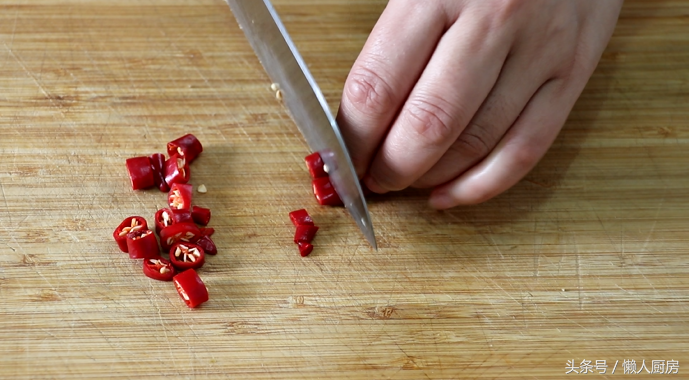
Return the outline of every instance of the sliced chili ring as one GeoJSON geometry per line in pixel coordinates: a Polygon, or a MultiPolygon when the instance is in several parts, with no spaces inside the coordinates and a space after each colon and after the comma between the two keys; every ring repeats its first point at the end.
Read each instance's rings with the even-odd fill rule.
{"type": "Polygon", "coordinates": [[[206,236],[210,237],[214,234],[215,230],[214,228],[210,227],[201,227],[200,230],[202,236],[206,236]]]}
{"type": "Polygon", "coordinates": [[[210,237],[211,236],[205,235],[200,238],[200,239],[196,241],[196,244],[200,246],[204,249],[205,253],[211,255],[216,255],[217,253],[217,248],[215,244],[210,237]]]}
{"type": "Polygon", "coordinates": [[[300,242],[297,242],[298,247],[301,257],[305,257],[309,255],[313,250],[313,246],[311,243],[303,241],[298,241],[300,242]]]}
{"type": "Polygon", "coordinates": [[[294,238],[294,242],[297,243],[301,241],[310,243],[313,239],[318,231],[319,227],[310,225],[301,225],[297,227],[296,232],[294,238]]]}
{"type": "Polygon", "coordinates": [[[127,234],[131,232],[141,230],[145,230],[148,228],[146,220],[142,217],[138,216],[130,216],[123,220],[113,232],[113,239],[117,242],[118,246],[121,251],[126,253],[128,252],[127,243],[127,234]]]}
{"type": "Polygon", "coordinates": [[[196,269],[202,267],[205,261],[205,250],[200,246],[193,243],[180,242],[175,244],[170,248],[169,255],[172,265],[181,270],[190,269],[196,269]]]}
{"type": "Polygon", "coordinates": [[[149,156],[150,161],[154,179],[154,185],[159,188],[160,191],[165,192],[169,191],[169,186],[165,180],[165,155],[161,153],[155,153],[149,156]]]}
{"type": "Polygon", "coordinates": [[[304,225],[314,225],[313,220],[305,209],[299,209],[301,210],[296,210],[289,213],[289,216],[292,222],[295,226],[304,225]]]}
{"type": "Polygon", "coordinates": [[[173,277],[173,282],[180,296],[189,308],[194,308],[205,302],[209,299],[208,291],[205,285],[194,269],[190,269],[182,272],[173,277]]]}
{"type": "Polygon", "coordinates": [[[342,206],[343,203],[336,191],[334,187],[330,181],[329,177],[322,177],[320,178],[313,179],[312,184],[314,194],[319,204],[323,205],[336,206],[342,206]]]}
{"type": "Polygon", "coordinates": [[[191,216],[194,222],[200,225],[206,226],[210,222],[211,216],[211,211],[210,209],[197,206],[192,206],[191,216]]]}
{"type": "Polygon", "coordinates": [[[168,208],[162,208],[157,211],[154,216],[154,220],[155,228],[156,233],[159,234],[162,229],[171,225],[174,223],[174,219],[173,219],[171,210],[168,208]]]}
{"type": "Polygon", "coordinates": [[[185,157],[189,164],[195,160],[195,159],[203,150],[202,144],[200,142],[193,134],[187,134],[175,140],[168,142],[167,147],[168,155],[171,156],[175,154],[185,157]]]}
{"type": "Polygon", "coordinates": [[[186,184],[189,180],[190,176],[189,164],[185,157],[175,154],[170,157],[165,163],[165,181],[171,188],[173,184],[178,183],[186,184]]]}
{"type": "Polygon", "coordinates": [[[171,210],[184,210],[191,211],[192,207],[193,186],[191,184],[181,183],[175,183],[171,185],[168,195],[168,203],[171,210]]]}
{"type": "Polygon", "coordinates": [[[148,258],[143,261],[143,273],[148,277],[156,280],[165,281],[171,281],[173,277],[176,273],[176,270],[169,260],[159,257],[157,258],[148,258]]]}
{"type": "Polygon", "coordinates": [[[126,165],[133,191],[134,190],[146,189],[155,186],[155,181],[149,157],[144,156],[140,157],[127,158],[126,165]]]}
{"type": "Polygon", "coordinates": [[[156,257],[160,255],[158,242],[152,230],[145,229],[147,230],[140,230],[131,232],[127,234],[127,244],[129,256],[132,259],[144,259],[156,257]]]}
{"type": "Polygon", "coordinates": [[[177,223],[189,223],[193,222],[193,220],[191,211],[187,210],[171,210],[174,222],[177,223]]]}
{"type": "Polygon", "coordinates": [[[196,242],[201,236],[202,238],[201,232],[197,226],[193,223],[183,222],[185,223],[175,223],[170,226],[163,228],[160,232],[160,243],[163,249],[167,251],[174,244],[178,242],[196,242]]]}
{"type": "Polygon", "coordinates": [[[305,157],[305,162],[310,174],[313,179],[317,178],[326,177],[328,176],[328,173],[326,172],[324,163],[321,156],[318,152],[315,152],[305,157]]]}

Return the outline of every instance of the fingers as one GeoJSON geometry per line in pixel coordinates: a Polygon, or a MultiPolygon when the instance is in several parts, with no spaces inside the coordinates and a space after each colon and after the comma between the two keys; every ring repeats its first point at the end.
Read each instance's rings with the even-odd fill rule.
{"type": "Polygon", "coordinates": [[[488,28],[480,18],[472,17],[469,13],[461,15],[440,41],[430,61],[400,112],[373,161],[364,182],[368,188],[375,192],[405,189],[433,166],[459,135],[470,120],[495,83],[508,52],[511,41],[504,41],[501,34],[485,33],[488,28]]]}
{"type": "Polygon", "coordinates": [[[580,75],[573,79],[557,79],[547,82],[533,97],[515,123],[489,156],[458,178],[435,189],[431,195],[429,202],[432,208],[444,209],[463,204],[474,204],[483,202],[503,192],[515,184],[533,168],[546,152],[556,137],[589,77],[580,75]]]}
{"type": "Polygon", "coordinates": [[[431,187],[439,185],[455,178],[489,154],[512,125],[533,95],[551,74],[534,64],[532,55],[515,53],[505,62],[498,80],[491,92],[483,103],[470,123],[434,166],[413,184],[414,187],[431,187]]]}
{"type": "Polygon", "coordinates": [[[364,175],[379,144],[387,132],[389,127],[427,63],[436,47],[437,42],[450,21],[442,8],[413,1],[394,1],[387,6],[369,37],[361,53],[357,59],[346,81],[337,119],[357,173],[360,177],[364,175]],[[446,24],[437,20],[447,20],[446,24]]]}

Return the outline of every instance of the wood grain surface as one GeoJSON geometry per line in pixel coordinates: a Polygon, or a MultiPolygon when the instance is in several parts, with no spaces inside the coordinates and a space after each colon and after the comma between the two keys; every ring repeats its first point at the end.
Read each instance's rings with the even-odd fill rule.
{"type": "MultiPolygon", "coordinates": [[[[257,379],[565,379],[567,361],[607,361],[608,373],[594,378],[689,378],[689,353],[689,4],[685,1],[627,0],[615,35],[556,143],[535,170],[510,191],[485,204],[439,212],[427,208],[425,191],[408,191],[369,199],[380,248],[373,252],[343,209],[318,207],[311,194],[310,179],[302,161],[309,149],[269,87],[270,83],[223,0],[104,1],[5,0],[0,5],[0,379],[98,379],[102,378],[257,379]],[[142,275],[141,265],[117,250],[110,233],[125,216],[141,215],[149,219],[166,201],[160,191],[131,191],[123,161],[129,157],[163,151],[167,141],[192,132],[204,143],[205,151],[192,166],[192,184],[206,184],[209,193],[195,195],[195,204],[211,208],[219,253],[200,270],[212,299],[197,310],[187,309],[171,284],[153,281],[142,275]],[[311,257],[301,259],[294,245],[288,212],[306,206],[321,227],[311,257]],[[678,360],[679,374],[661,376],[647,374],[653,360],[678,360]],[[640,375],[623,375],[624,360],[635,360],[640,375]]],[[[279,0],[275,5],[335,110],[346,75],[386,2],[377,0],[279,0]]]]}

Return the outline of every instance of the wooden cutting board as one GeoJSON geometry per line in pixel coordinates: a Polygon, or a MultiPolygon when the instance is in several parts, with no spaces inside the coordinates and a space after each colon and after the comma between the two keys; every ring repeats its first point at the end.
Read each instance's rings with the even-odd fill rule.
{"type": "MultiPolygon", "coordinates": [[[[579,370],[588,363],[608,366],[606,378],[618,378],[633,359],[639,378],[687,378],[689,358],[689,7],[685,1],[627,0],[614,38],[557,141],[536,169],[512,190],[485,204],[439,212],[428,209],[424,191],[407,191],[369,200],[380,249],[373,252],[343,209],[318,207],[311,194],[309,177],[301,161],[309,149],[269,87],[270,83],[222,0],[103,1],[11,0],[0,6],[0,379],[196,378],[501,379],[564,379],[570,359],[579,370]],[[167,141],[192,132],[204,143],[204,153],[192,166],[192,184],[206,184],[209,193],[195,195],[195,204],[211,208],[219,253],[200,270],[212,299],[198,310],[187,309],[171,285],[143,277],[140,264],[118,251],[110,233],[124,217],[138,214],[150,219],[166,200],[160,191],[131,192],[124,164],[125,158],[164,151],[167,141]],[[293,243],[288,211],[306,207],[321,227],[311,257],[301,259],[293,243]],[[679,374],[663,376],[649,375],[654,360],[667,366],[677,360],[679,374]]],[[[349,68],[386,3],[378,0],[281,0],[275,5],[335,110],[349,68]]]]}

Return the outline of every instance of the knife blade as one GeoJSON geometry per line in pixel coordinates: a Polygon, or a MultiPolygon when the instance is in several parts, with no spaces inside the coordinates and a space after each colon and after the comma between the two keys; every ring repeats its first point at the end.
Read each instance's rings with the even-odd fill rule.
{"type": "Polygon", "coordinates": [[[268,75],[281,93],[281,97],[312,152],[319,152],[327,168],[330,179],[346,208],[372,247],[377,250],[375,235],[366,202],[347,149],[336,122],[321,91],[269,0],[226,0],[238,22],[268,75]]]}

